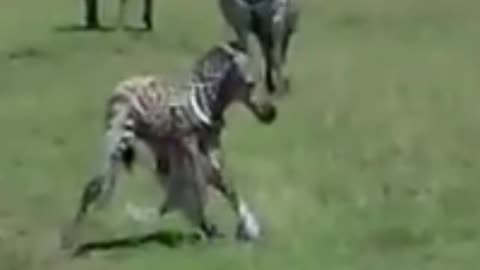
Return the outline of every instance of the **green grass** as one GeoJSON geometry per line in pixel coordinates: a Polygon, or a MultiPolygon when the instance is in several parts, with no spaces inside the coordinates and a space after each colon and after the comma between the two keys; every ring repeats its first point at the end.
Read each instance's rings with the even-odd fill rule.
{"type": "MultiPolygon", "coordinates": [[[[477,104],[480,98],[478,14],[480,3],[474,0],[427,0],[415,1],[373,0],[301,1],[303,11],[300,30],[291,53],[292,95],[279,102],[280,117],[274,126],[263,127],[238,106],[229,113],[229,127],[225,138],[229,175],[234,178],[240,191],[253,206],[265,227],[266,235],[260,242],[252,245],[238,244],[230,238],[211,245],[201,244],[172,250],[153,244],[133,249],[100,252],[74,260],[66,258],[58,249],[58,231],[73,213],[83,185],[92,172],[99,151],[104,101],[115,83],[128,75],[149,72],[180,77],[188,71],[194,58],[227,35],[214,0],[203,6],[185,0],[157,1],[156,31],[151,34],[55,31],[59,27],[73,25],[80,21],[80,1],[2,0],[0,4],[0,114],[0,270],[84,269],[322,269],[342,270],[359,269],[477,269],[480,234],[479,191],[480,110],[477,104]]],[[[122,179],[115,202],[109,210],[93,215],[84,237],[91,239],[137,234],[156,228],[189,228],[180,217],[173,215],[155,224],[136,224],[124,217],[123,206],[127,199],[146,206],[159,203],[156,185],[140,169],[131,179],[122,179]]],[[[212,214],[226,232],[233,233],[233,217],[224,201],[216,196],[211,205],[212,214]]],[[[103,14],[104,23],[111,25],[115,18],[112,4],[103,14]]],[[[137,24],[141,21],[131,12],[131,24],[137,24]]]]}

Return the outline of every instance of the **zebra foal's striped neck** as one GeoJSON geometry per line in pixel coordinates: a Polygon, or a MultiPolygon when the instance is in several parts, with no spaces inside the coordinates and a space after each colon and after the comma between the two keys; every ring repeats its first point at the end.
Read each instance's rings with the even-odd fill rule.
{"type": "Polygon", "coordinates": [[[204,57],[197,62],[192,73],[191,85],[192,89],[190,97],[190,103],[193,111],[202,123],[210,126],[217,122],[223,122],[223,113],[233,100],[235,93],[233,93],[242,87],[234,84],[229,78],[231,72],[235,65],[232,55],[237,53],[237,49],[228,44],[223,44],[215,47],[206,53],[204,57]]]}
{"type": "Polygon", "coordinates": [[[208,103],[206,101],[208,92],[205,92],[206,87],[203,85],[192,85],[192,91],[189,98],[190,105],[192,106],[192,110],[202,123],[208,126],[213,126],[212,114],[209,103],[213,103],[213,100],[208,103]]]}

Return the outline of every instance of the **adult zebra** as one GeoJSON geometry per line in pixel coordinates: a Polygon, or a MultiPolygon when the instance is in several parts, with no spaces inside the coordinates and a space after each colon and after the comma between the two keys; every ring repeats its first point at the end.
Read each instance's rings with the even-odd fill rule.
{"type": "MultiPolygon", "coordinates": [[[[91,29],[96,29],[100,28],[98,3],[98,0],[84,0],[85,8],[85,22],[86,28],[91,29]]],[[[146,30],[151,30],[153,27],[153,0],[143,0],[144,3],[143,8],[143,15],[142,19],[146,30]]],[[[118,19],[117,26],[124,26],[124,20],[126,9],[127,0],[120,0],[118,14],[118,19]]]]}
{"type": "Polygon", "coordinates": [[[289,90],[289,80],[285,70],[289,45],[292,36],[297,30],[298,25],[299,9],[295,0],[219,0],[220,8],[226,21],[235,32],[239,42],[244,49],[249,51],[248,40],[249,33],[253,33],[260,45],[265,62],[265,84],[266,88],[270,94],[277,93],[284,93],[289,90]]]}
{"type": "Polygon", "coordinates": [[[182,210],[186,216],[208,239],[219,235],[215,225],[207,220],[204,211],[207,186],[214,186],[229,202],[239,219],[237,234],[241,239],[256,239],[260,233],[259,225],[245,203],[238,195],[232,184],[223,178],[220,137],[224,122],[223,115],[226,109],[234,102],[242,103],[263,123],[271,123],[275,118],[276,110],[273,104],[267,101],[263,103],[253,99],[254,82],[246,69],[247,63],[246,55],[233,44],[217,46],[208,51],[197,63],[191,79],[184,85],[174,84],[152,76],[139,76],[122,81],[116,88],[107,105],[105,154],[101,170],[85,186],[79,208],[71,225],[64,233],[62,240],[64,246],[71,246],[74,242],[76,229],[83,221],[91,205],[95,202],[107,202],[112,194],[121,167],[130,168],[135,160],[139,142],[146,147],[153,158],[152,169],[159,181],[167,190],[166,200],[160,208],[161,215],[177,208],[182,210]]]}

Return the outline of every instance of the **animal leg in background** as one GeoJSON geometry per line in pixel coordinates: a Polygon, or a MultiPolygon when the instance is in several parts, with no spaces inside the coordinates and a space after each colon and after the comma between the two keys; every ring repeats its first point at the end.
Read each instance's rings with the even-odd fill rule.
{"type": "Polygon", "coordinates": [[[151,30],[153,27],[153,14],[154,10],[153,5],[153,0],[144,0],[144,7],[143,16],[143,20],[146,30],[151,30]]]}
{"type": "Polygon", "coordinates": [[[249,51],[248,40],[249,31],[251,20],[251,16],[250,7],[242,0],[219,0],[220,9],[223,14],[223,16],[227,23],[234,31],[238,42],[241,48],[245,51],[249,51]]]}
{"type": "MultiPolygon", "coordinates": [[[[143,22],[146,30],[151,30],[153,27],[153,15],[154,9],[153,0],[144,0],[144,4],[143,8],[142,19],[143,22]]],[[[117,27],[122,28],[126,27],[125,26],[125,20],[127,9],[127,0],[120,0],[117,21],[117,27]]]]}
{"type": "Polygon", "coordinates": [[[120,28],[124,28],[125,26],[125,19],[127,4],[127,0],[120,0],[119,5],[118,15],[117,20],[117,27],[120,28]]]}
{"type": "Polygon", "coordinates": [[[85,20],[86,28],[91,29],[95,29],[99,28],[98,9],[98,0],[84,0],[85,6],[85,20]]]}

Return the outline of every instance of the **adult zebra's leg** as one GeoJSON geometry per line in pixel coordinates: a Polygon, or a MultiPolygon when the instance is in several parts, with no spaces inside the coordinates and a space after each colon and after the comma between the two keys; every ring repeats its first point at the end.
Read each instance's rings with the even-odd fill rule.
{"type": "Polygon", "coordinates": [[[289,2],[286,7],[278,8],[276,15],[273,18],[272,28],[274,44],[274,69],[276,72],[277,80],[283,93],[288,93],[290,89],[290,78],[286,71],[287,66],[288,52],[293,34],[297,31],[298,20],[299,12],[296,6],[294,6],[289,2]]]}
{"type": "Polygon", "coordinates": [[[288,79],[284,71],[285,59],[290,37],[281,26],[271,25],[268,29],[261,32],[257,35],[265,61],[264,71],[265,77],[265,85],[269,94],[277,94],[281,95],[288,92],[289,84],[288,79]]]}
{"type": "Polygon", "coordinates": [[[281,42],[280,55],[280,70],[281,78],[283,79],[284,89],[287,94],[290,90],[290,77],[288,73],[289,72],[286,72],[288,56],[288,51],[291,39],[293,32],[288,31],[282,38],[281,42]]]}
{"type": "Polygon", "coordinates": [[[94,29],[99,28],[98,9],[98,1],[96,0],[86,0],[84,1],[85,5],[85,20],[86,28],[90,29],[94,29]]]}
{"type": "Polygon", "coordinates": [[[120,0],[119,5],[118,15],[117,20],[117,27],[120,28],[124,28],[125,26],[125,18],[127,6],[127,0],[120,0]]]}
{"type": "Polygon", "coordinates": [[[282,26],[277,26],[273,26],[271,57],[272,61],[271,65],[272,79],[274,83],[279,94],[287,94],[289,91],[289,80],[285,72],[285,58],[288,46],[290,36],[289,35],[282,26]]]}
{"type": "Polygon", "coordinates": [[[153,11],[153,0],[144,0],[143,23],[144,22],[146,30],[151,30],[153,27],[153,11]]]}
{"type": "Polygon", "coordinates": [[[287,49],[290,36],[291,29],[296,27],[297,13],[290,10],[290,3],[283,1],[264,1],[263,3],[256,5],[253,11],[252,30],[256,37],[260,45],[265,62],[264,66],[265,86],[269,94],[284,94],[288,89],[288,80],[285,75],[283,68],[285,60],[283,48],[287,49]]]}
{"type": "Polygon", "coordinates": [[[227,24],[232,28],[235,33],[238,42],[240,47],[245,51],[249,52],[248,40],[249,28],[251,21],[251,14],[250,7],[242,0],[219,0],[220,9],[227,24]]]}
{"type": "MultiPolygon", "coordinates": [[[[259,43],[264,61],[264,65],[265,87],[268,93],[272,94],[276,93],[277,89],[274,78],[274,60],[275,60],[273,52],[274,47],[273,40],[273,36],[271,30],[266,27],[263,22],[259,21],[255,26],[253,31],[259,43]]],[[[261,18],[257,17],[257,20],[261,20],[261,18]]]]}

